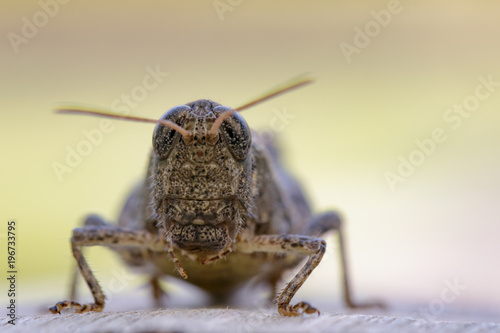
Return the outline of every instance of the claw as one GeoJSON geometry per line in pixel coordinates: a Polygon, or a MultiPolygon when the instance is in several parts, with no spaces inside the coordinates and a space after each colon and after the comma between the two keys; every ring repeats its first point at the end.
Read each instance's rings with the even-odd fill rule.
{"type": "Polygon", "coordinates": [[[56,306],[52,306],[54,307],[50,307],[49,310],[51,313],[55,314],[59,314],[59,315],[61,314],[60,311],[57,310],[56,306]]]}
{"type": "Polygon", "coordinates": [[[284,304],[279,306],[278,308],[278,312],[283,316],[288,316],[286,317],[295,316],[300,316],[304,314],[312,314],[316,313],[320,316],[320,311],[310,305],[309,303],[305,302],[301,302],[293,306],[289,304],[284,305],[284,304]]]}
{"type": "Polygon", "coordinates": [[[50,312],[54,314],[61,314],[60,312],[62,309],[75,307],[74,308],[76,313],[90,312],[91,311],[97,312],[101,312],[104,306],[104,304],[83,304],[83,305],[79,303],[71,301],[62,301],[64,302],[59,302],[54,306],[50,308],[49,309],[50,312]]]}

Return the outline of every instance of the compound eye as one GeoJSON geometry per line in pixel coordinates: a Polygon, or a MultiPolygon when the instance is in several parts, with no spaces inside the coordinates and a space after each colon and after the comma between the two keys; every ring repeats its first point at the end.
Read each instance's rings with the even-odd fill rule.
{"type": "MultiPolygon", "coordinates": [[[[167,126],[162,125],[158,123],[155,127],[153,137],[153,148],[157,156],[161,159],[165,159],[169,156],[172,151],[176,141],[180,135],[177,131],[167,126]]],[[[185,105],[181,105],[172,108],[163,114],[160,119],[168,120],[182,127],[184,123],[186,116],[191,109],[191,108],[185,105]]]]}
{"type": "MultiPolygon", "coordinates": [[[[224,120],[220,127],[221,132],[233,157],[238,161],[242,161],[246,159],[251,145],[251,134],[250,129],[243,117],[238,113],[236,112],[232,115],[224,120]]],[[[221,106],[214,108],[214,111],[224,112],[230,110],[230,108],[221,106]]]]}

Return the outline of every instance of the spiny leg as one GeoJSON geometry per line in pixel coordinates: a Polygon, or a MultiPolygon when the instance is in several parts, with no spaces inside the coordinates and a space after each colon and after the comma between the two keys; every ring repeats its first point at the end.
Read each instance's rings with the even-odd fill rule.
{"type": "Polygon", "coordinates": [[[342,280],[344,295],[344,303],[350,308],[384,307],[386,306],[382,303],[376,302],[358,303],[353,301],[350,283],[350,279],[346,255],[346,250],[344,240],[344,233],[342,227],[342,221],[339,215],[335,212],[329,212],[316,216],[315,216],[304,232],[308,235],[318,236],[332,230],[337,231],[338,239],[340,260],[342,275],[342,280]]]}
{"type": "Polygon", "coordinates": [[[288,235],[279,236],[275,235],[259,235],[243,240],[237,244],[238,250],[245,253],[260,252],[283,253],[301,255],[308,255],[309,258],[303,267],[287,285],[280,294],[277,299],[279,313],[284,316],[298,316],[304,313],[310,314],[315,313],[319,313],[319,311],[306,302],[301,302],[295,305],[290,305],[291,300],[297,291],[320,262],[326,248],[326,244],[324,240],[310,236],[288,235]]]}
{"type": "Polygon", "coordinates": [[[70,290],[69,294],[69,298],[72,302],[73,301],[77,298],[77,288],[79,272],[77,266],[74,266],[73,269],[73,273],[72,273],[70,290]]]}
{"type": "Polygon", "coordinates": [[[92,311],[101,312],[104,306],[104,301],[105,297],[103,293],[101,288],[82,254],[81,247],[72,243],[72,247],[73,255],[78,264],[81,273],[85,279],[91,291],[94,298],[94,303],[82,304],[72,301],[67,301],[59,302],[53,307],[49,308],[50,312],[55,313],[60,313],[61,309],[72,307],[76,308],[75,312],[80,313],[92,311]]]}
{"type": "Polygon", "coordinates": [[[83,255],[81,248],[84,246],[92,246],[96,245],[107,246],[135,246],[159,252],[163,251],[165,247],[165,243],[164,239],[147,231],[131,230],[122,229],[117,227],[101,226],[91,226],[83,228],[77,228],[73,230],[73,236],[71,240],[73,253],[81,273],[88,285],[94,299],[94,303],[82,304],[72,301],[67,301],[59,302],[48,310],[53,313],[59,313],[62,309],[74,307],[77,313],[92,311],[99,312],[103,310],[105,297],[102,290],[83,255]]]}
{"type": "MultiPolygon", "coordinates": [[[[83,224],[84,227],[100,226],[104,226],[113,227],[113,225],[105,222],[101,217],[97,215],[92,214],[87,216],[86,216],[85,220],[83,224]]],[[[80,274],[78,268],[75,264],[73,271],[72,278],[71,277],[70,295],[69,299],[72,301],[76,300],[77,296],[77,290],[78,278],[80,274]]]]}

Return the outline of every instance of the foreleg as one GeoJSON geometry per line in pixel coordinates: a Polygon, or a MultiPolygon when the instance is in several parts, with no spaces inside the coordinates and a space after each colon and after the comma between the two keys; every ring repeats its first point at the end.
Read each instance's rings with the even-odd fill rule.
{"type": "Polygon", "coordinates": [[[160,252],[165,250],[166,244],[164,239],[155,234],[145,231],[120,229],[122,228],[107,226],[89,226],[87,227],[74,229],[71,241],[73,254],[82,275],[90,289],[94,299],[94,303],[82,304],[72,301],[67,301],[59,302],[54,306],[49,309],[52,313],[58,313],[65,308],[75,308],[77,313],[92,311],[102,312],[105,301],[105,297],[100,286],[90,268],[82,253],[82,246],[93,246],[98,245],[112,247],[117,246],[138,247],[160,252]]]}

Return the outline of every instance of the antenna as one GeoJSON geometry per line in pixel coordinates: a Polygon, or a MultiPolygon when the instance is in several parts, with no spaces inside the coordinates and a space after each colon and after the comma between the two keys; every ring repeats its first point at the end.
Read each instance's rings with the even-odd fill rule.
{"type": "MultiPolygon", "coordinates": [[[[130,116],[96,109],[73,106],[62,106],[56,110],[56,113],[65,114],[74,114],[89,115],[126,120],[153,123],[158,123],[171,128],[180,133],[184,137],[190,136],[191,132],[186,130],[180,126],[170,121],[161,119],[153,119],[134,116],[130,116]]],[[[309,84],[315,80],[309,78],[303,79],[299,77],[290,80],[286,82],[274,89],[266,93],[262,96],[237,108],[229,110],[219,115],[213,124],[209,132],[210,135],[214,135],[224,120],[237,111],[242,111],[279,95],[309,84]]]]}

